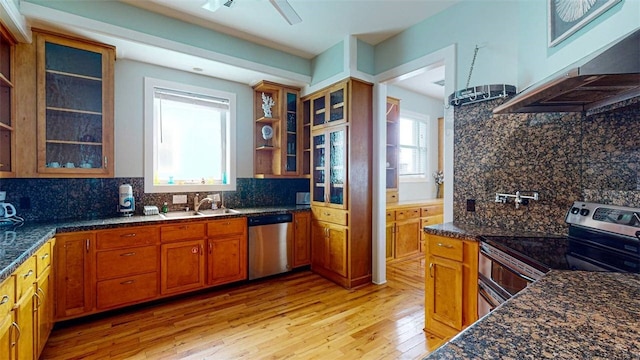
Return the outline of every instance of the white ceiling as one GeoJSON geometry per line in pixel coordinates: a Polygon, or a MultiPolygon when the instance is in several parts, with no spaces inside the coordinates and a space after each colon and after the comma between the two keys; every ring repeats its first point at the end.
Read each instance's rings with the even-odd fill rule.
{"type": "MultiPolygon", "coordinates": [[[[289,25],[268,0],[234,0],[230,7],[223,6],[213,13],[201,7],[208,0],[119,0],[131,5],[211,29],[299,56],[310,59],[352,35],[374,46],[433,15],[462,0],[289,0],[290,4],[302,19],[301,23],[289,25]]],[[[208,60],[174,54],[170,56],[160,56],[153,49],[105,34],[92,34],[90,29],[83,30],[73,29],[75,33],[115,45],[120,56],[190,71],[195,67],[205,69],[213,67],[207,64],[208,60]],[[163,63],[163,59],[171,59],[172,64],[163,63]]],[[[432,84],[444,78],[444,68],[440,67],[393,84],[431,97],[444,98],[444,87],[432,84]]],[[[37,10],[29,11],[28,7],[25,15],[36,21],[51,24],[54,19],[39,18],[37,10]]],[[[248,82],[255,81],[259,74],[249,73],[229,80],[248,82]]],[[[208,73],[204,70],[206,75],[219,76],[215,73],[208,73]]],[[[72,29],[58,24],[64,30],[72,29]]]]}

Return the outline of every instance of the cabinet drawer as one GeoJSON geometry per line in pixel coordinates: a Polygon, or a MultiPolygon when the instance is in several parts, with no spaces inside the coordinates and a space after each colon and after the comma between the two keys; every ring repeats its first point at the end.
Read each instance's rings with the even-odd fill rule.
{"type": "Polygon", "coordinates": [[[422,227],[436,224],[440,224],[443,223],[443,215],[442,214],[438,215],[430,216],[422,218],[422,227]]]}
{"type": "Polygon", "coordinates": [[[33,285],[36,281],[36,262],[35,257],[31,257],[26,261],[15,271],[16,281],[16,302],[20,301],[21,297],[28,291],[28,289],[33,287],[33,285]]]}
{"type": "Polygon", "coordinates": [[[321,221],[329,222],[334,224],[346,226],[348,225],[348,215],[347,211],[338,209],[334,209],[321,207],[312,208],[312,213],[316,220],[321,221]]]}
{"type": "Polygon", "coordinates": [[[437,205],[430,205],[421,207],[421,217],[425,217],[430,216],[443,214],[443,206],[439,204],[437,205]]]}
{"type": "Polygon", "coordinates": [[[398,192],[396,191],[387,191],[386,194],[386,202],[389,203],[395,203],[399,201],[398,192]]]}
{"type": "Polygon", "coordinates": [[[113,249],[117,248],[141,246],[155,244],[158,238],[156,227],[132,227],[130,228],[125,228],[105,231],[97,233],[97,250],[113,249]]]}
{"type": "Polygon", "coordinates": [[[167,242],[180,240],[193,239],[200,239],[205,237],[205,223],[183,223],[179,224],[161,227],[161,242],[167,242]]]}
{"type": "Polygon", "coordinates": [[[463,241],[456,239],[438,236],[429,236],[428,239],[429,253],[434,256],[437,256],[461,262],[463,259],[463,241]]]}
{"type": "Polygon", "coordinates": [[[155,246],[144,247],[98,252],[96,256],[96,273],[99,280],[156,271],[158,267],[158,256],[159,248],[155,246]]]}
{"type": "Polygon", "coordinates": [[[53,242],[49,241],[42,246],[35,254],[36,262],[37,277],[40,277],[45,270],[50,266],[52,257],[52,243],[53,242]]]}
{"type": "Polygon", "coordinates": [[[395,211],[391,210],[390,211],[386,211],[386,221],[387,223],[395,221],[395,211]]]}
{"type": "Polygon", "coordinates": [[[247,226],[246,223],[246,218],[242,218],[234,218],[217,220],[211,221],[207,223],[207,233],[209,237],[217,236],[221,235],[238,234],[245,234],[247,226]]]}
{"type": "Polygon", "coordinates": [[[420,216],[420,209],[418,208],[410,208],[406,209],[396,210],[395,213],[396,221],[419,218],[420,216]]]}
{"type": "Polygon", "coordinates": [[[7,278],[0,285],[0,319],[4,318],[6,315],[10,313],[15,302],[15,297],[14,299],[15,291],[15,279],[12,275],[7,278]]]}
{"type": "Polygon", "coordinates": [[[120,305],[137,302],[156,297],[158,293],[157,286],[157,273],[153,272],[124,278],[102,281],[97,283],[97,307],[100,309],[108,308],[120,305]]]}

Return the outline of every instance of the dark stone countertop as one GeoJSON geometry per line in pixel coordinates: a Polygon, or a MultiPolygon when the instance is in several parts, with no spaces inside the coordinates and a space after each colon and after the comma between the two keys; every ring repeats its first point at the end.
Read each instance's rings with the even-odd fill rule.
{"type": "Polygon", "coordinates": [[[4,226],[0,227],[0,282],[4,280],[41,247],[45,242],[54,237],[56,233],[99,230],[104,229],[134,226],[167,224],[174,222],[191,222],[245,216],[275,214],[300,211],[309,211],[310,205],[294,206],[264,207],[235,209],[239,213],[225,215],[202,217],[168,219],[159,215],[145,216],[117,217],[102,219],[70,221],[63,221],[52,223],[24,223],[19,226],[4,226]],[[15,241],[10,245],[1,244],[7,231],[16,231],[15,241]]]}
{"type": "Polygon", "coordinates": [[[424,232],[429,234],[445,236],[466,240],[474,241],[478,241],[481,236],[491,236],[512,237],[525,238],[523,237],[534,238],[562,238],[563,236],[557,234],[536,232],[527,232],[516,229],[503,229],[492,227],[487,227],[454,223],[448,221],[448,223],[425,226],[423,229],[424,232]]]}
{"type": "Polygon", "coordinates": [[[431,354],[428,359],[640,359],[640,274],[633,274],[553,270],[465,330],[431,354]]]}

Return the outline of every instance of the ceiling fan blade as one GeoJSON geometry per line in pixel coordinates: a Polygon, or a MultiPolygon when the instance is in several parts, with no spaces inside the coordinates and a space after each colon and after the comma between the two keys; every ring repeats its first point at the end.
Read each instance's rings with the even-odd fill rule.
{"type": "Polygon", "coordinates": [[[302,20],[300,17],[287,1],[288,0],[269,0],[276,9],[285,19],[290,25],[293,25],[302,22],[302,20]]]}

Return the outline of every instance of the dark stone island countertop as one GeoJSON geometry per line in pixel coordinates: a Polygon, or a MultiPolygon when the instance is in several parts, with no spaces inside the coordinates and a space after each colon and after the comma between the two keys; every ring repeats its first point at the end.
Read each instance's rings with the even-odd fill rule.
{"type": "Polygon", "coordinates": [[[158,215],[146,216],[116,217],[101,219],[72,221],[68,220],[48,223],[24,223],[18,226],[0,226],[0,283],[4,280],[32,255],[46,242],[58,233],[99,230],[103,229],[156,224],[165,224],[179,221],[186,222],[209,220],[243,216],[275,214],[287,212],[307,211],[311,208],[307,205],[297,206],[264,207],[235,209],[239,213],[225,215],[202,217],[168,219],[158,215]],[[10,245],[2,245],[6,232],[15,231],[16,235],[15,241],[10,245]]]}
{"type": "Polygon", "coordinates": [[[640,359],[640,274],[633,274],[553,270],[465,330],[431,354],[427,359],[623,359],[640,359]]]}
{"type": "Polygon", "coordinates": [[[562,253],[565,241],[563,236],[553,234],[525,233],[518,231],[446,223],[424,227],[425,233],[473,241],[499,239],[502,244],[507,241],[510,248],[518,250],[518,243],[527,242],[526,250],[536,249],[540,254],[524,254],[536,258],[545,256],[544,262],[554,269],[462,332],[431,354],[426,359],[633,359],[640,359],[640,274],[611,273],[557,270],[562,268],[549,259],[557,259],[562,253]]]}

